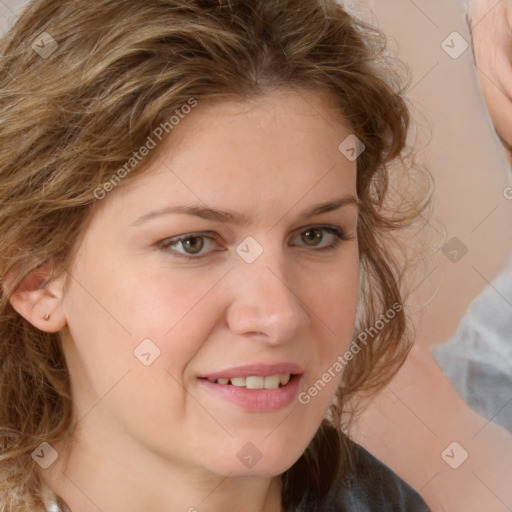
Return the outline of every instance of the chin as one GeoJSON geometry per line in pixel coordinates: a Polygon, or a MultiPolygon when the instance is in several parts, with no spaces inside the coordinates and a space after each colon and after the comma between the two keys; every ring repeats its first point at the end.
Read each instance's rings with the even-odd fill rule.
{"type": "Polygon", "coordinates": [[[263,461],[259,461],[254,467],[250,468],[239,467],[242,465],[234,465],[223,467],[221,471],[217,471],[216,473],[223,476],[228,476],[231,478],[260,478],[267,479],[271,477],[276,477],[284,473],[293,466],[296,460],[280,460],[273,463],[263,463],[263,461]]]}
{"type": "Polygon", "coordinates": [[[214,472],[223,475],[230,475],[230,477],[257,477],[266,478],[283,474],[300,458],[306,447],[302,450],[297,449],[297,439],[292,444],[282,444],[278,445],[264,440],[252,442],[248,441],[243,443],[235,442],[235,449],[231,446],[229,450],[223,450],[222,454],[217,455],[219,464],[215,464],[215,455],[212,456],[212,466],[216,466],[214,472]],[[227,457],[228,452],[233,454],[227,457]]]}

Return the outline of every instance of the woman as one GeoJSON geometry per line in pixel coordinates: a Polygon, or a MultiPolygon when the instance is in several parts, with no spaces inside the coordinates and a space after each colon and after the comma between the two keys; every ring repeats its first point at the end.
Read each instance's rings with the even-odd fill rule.
{"type": "Polygon", "coordinates": [[[3,41],[1,114],[2,280],[1,350],[2,510],[141,510],[168,511],[429,510],[418,494],[344,433],[356,408],[386,384],[403,362],[410,345],[401,292],[403,265],[393,259],[391,230],[410,226],[427,203],[425,196],[396,202],[403,195],[388,172],[388,165],[404,157],[409,114],[393,71],[385,63],[381,34],[350,16],[336,2],[274,0],[261,2],[151,0],[146,2],[40,0],[31,4],[3,41]]]}

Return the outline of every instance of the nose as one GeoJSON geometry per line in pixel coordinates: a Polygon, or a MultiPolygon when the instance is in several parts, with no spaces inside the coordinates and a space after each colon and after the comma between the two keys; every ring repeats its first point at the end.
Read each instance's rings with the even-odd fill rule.
{"type": "Polygon", "coordinates": [[[275,265],[269,265],[265,263],[252,263],[231,272],[232,300],[227,312],[227,322],[231,330],[236,334],[243,335],[259,336],[267,342],[274,344],[290,340],[308,329],[310,322],[310,317],[306,306],[302,299],[292,288],[289,277],[275,265]]]}

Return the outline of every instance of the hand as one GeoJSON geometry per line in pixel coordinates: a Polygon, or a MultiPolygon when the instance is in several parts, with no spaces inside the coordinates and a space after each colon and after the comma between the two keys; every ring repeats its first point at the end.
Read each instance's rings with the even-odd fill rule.
{"type": "Polygon", "coordinates": [[[507,150],[508,163],[512,163],[512,31],[512,0],[468,0],[468,20],[472,33],[474,53],[480,82],[484,98],[488,108],[491,119],[502,142],[507,150]]]}

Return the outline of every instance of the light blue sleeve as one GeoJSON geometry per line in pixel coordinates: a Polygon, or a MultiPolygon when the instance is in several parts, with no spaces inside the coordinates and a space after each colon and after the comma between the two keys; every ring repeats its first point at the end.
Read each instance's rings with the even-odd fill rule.
{"type": "Polygon", "coordinates": [[[512,432],[512,267],[510,263],[481,293],[470,305],[460,323],[455,336],[446,342],[432,348],[432,355],[457,391],[468,404],[481,415],[501,425],[512,432]]]}

